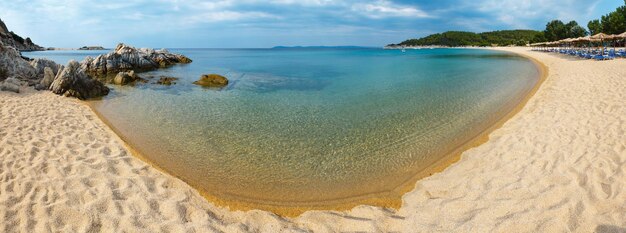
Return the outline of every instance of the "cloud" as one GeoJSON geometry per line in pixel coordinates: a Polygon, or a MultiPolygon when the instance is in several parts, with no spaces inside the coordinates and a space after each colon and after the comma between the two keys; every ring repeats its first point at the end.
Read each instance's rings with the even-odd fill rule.
{"type": "Polygon", "coordinates": [[[408,6],[404,5],[395,4],[391,2],[387,1],[378,1],[374,3],[364,3],[366,4],[358,3],[353,5],[352,8],[353,11],[361,13],[368,17],[376,19],[390,17],[398,17],[421,18],[427,18],[432,16],[425,12],[415,7],[408,6]]]}
{"type": "Polygon", "coordinates": [[[65,47],[78,47],[87,44],[98,44],[112,46],[121,41],[141,46],[162,47],[264,47],[278,45],[309,44],[334,45],[341,44],[364,45],[383,45],[447,30],[483,31],[509,29],[543,29],[548,21],[557,18],[565,21],[576,20],[582,25],[592,18],[596,18],[623,3],[615,0],[449,0],[427,1],[401,0],[175,0],[0,0],[0,16],[11,29],[21,35],[31,37],[34,41],[46,46],[65,47]]]}

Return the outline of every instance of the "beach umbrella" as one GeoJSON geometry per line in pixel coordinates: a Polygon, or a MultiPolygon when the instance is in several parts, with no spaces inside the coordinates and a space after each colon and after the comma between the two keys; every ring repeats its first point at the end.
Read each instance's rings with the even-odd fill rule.
{"type": "Polygon", "coordinates": [[[612,35],[608,35],[604,33],[598,33],[598,34],[591,36],[591,40],[592,39],[600,40],[602,49],[601,52],[603,55],[604,53],[604,43],[602,43],[606,40],[611,40],[615,37],[612,35]]]}

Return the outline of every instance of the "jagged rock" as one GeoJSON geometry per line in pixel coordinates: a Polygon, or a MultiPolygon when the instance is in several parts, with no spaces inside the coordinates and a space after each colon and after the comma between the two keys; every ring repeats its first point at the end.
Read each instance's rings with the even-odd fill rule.
{"type": "Polygon", "coordinates": [[[113,80],[113,83],[119,85],[125,85],[135,81],[139,78],[134,72],[134,71],[131,70],[130,72],[119,72],[115,77],[113,80]]]}
{"type": "Polygon", "coordinates": [[[176,82],[174,82],[178,80],[178,78],[172,77],[162,76],[154,83],[162,85],[168,85],[176,84],[176,82]]]}
{"type": "Polygon", "coordinates": [[[80,68],[80,64],[74,60],[71,60],[66,67],[57,74],[49,89],[54,93],[70,97],[75,97],[81,99],[85,99],[94,98],[106,95],[109,93],[109,89],[101,82],[91,78],[80,68]]]}
{"type": "Polygon", "coordinates": [[[55,74],[52,69],[52,68],[49,67],[45,67],[44,70],[44,76],[40,83],[35,86],[35,89],[40,90],[44,90],[48,89],[54,80],[55,78],[55,74]]]}
{"type": "Polygon", "coordinates": [[[193,84],[199,85],[205,87],[223,87],[227,85],[228,85],[228,80],[226,77],[216,74],[208,74],[206,75],[202,75],[200,79],[199,80],[194,82],[193,84]]]}
{"type": "Polygon", "coordinates": [[[3,73],[0,73],[0,81],[6,78],[10,77],[14,77],[20,80],[25,81],[33,85],[39,82],[39,78],[37,75],[37,71],[24,59],[22,57],[19,51],[12,47],[6,45],[0,41],[0,71],[3,73]]]}
{"type": "Polygon", "coordinates": [[[14,77],[10,77],[0,83],[0,91],[9,91],[13,92],[18,93],[20,92],[20,88],[21,84],[20,80],[19,80],[14,77]]]}
{"type": "Polygon", "coordinates": [[[48,59],[36,58],[29,62],[32,67],[36,70],[37,74],[40,78],[44,78],[44,68],[47,67],[51,68],[51,70],[55,76],[58,72],[63,66],[54,62],[54,61],[48,59]]]}
{"type": "Polygon", "coordinates": [[[106,54],[100,55],[95,58],[87,57],[81,64],[82,69],[93,75],[99,76],[109,74],[114,74],[123,71],[128,71],[132,70],[139,71],[147,71],[165,67],[179,63],[190,63],[191,60],[183,55],[170,53],[166,50],[157,50],[144,48],[138,49],[121,43],[117,45],[114,51],[106,54]]]}

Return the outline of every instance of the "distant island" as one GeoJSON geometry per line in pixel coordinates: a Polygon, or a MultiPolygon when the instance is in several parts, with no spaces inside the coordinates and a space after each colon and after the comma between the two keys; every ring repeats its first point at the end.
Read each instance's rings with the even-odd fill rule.
{"type": "Polygon", "coordinates": [[[104,47],[100,46],[84,46],[78,49],[79,50],[107,50],[104,47]]]}

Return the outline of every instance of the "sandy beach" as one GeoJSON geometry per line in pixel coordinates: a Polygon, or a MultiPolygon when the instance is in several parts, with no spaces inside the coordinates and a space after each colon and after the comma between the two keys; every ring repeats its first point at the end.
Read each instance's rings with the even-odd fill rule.
{"type": "Polygon", "coordinates": [[[83,102],[49,93],[23,89],[21,94],[0,92],[0,232],[626,232],[626,77],[626,59],[599,62],[555,54],[532,52],[527,48],[497,48],[533,58],[547,66],[549,75],[535,94],[518,113],[489,135],[488,141],[463,153],[460,160],[439,173],[418,181],[414,189],[404,195],[402,207],[397,210],[362,205],[349,211],[309,211],[296,218],[281,217],[265,211],[231,211],[208,202],[200,194],[185,183],[152,167],[134,155],[122,140],[83,102]]]}

